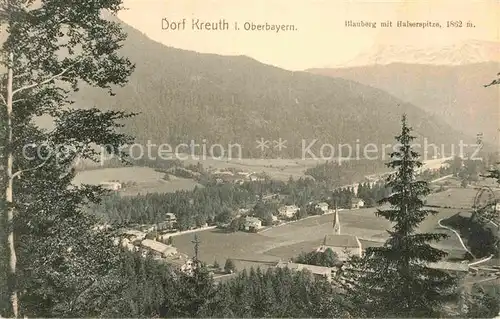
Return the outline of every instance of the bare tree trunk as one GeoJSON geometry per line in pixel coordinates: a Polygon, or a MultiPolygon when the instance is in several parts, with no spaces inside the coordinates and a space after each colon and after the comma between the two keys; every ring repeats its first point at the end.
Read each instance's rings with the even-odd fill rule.
{"type": "Polygon", "coordinates": [[[12,123],[13,105],[13,55],[12,51],[9,55],[7,94],[7,141],[6,145],[7,155],[7,163],[6,172],[7,176],[6,201],[8,206],[7,211],[8,236],[9,256],[9,267],[12,285],[10,288],[11,290],[11,300],[14,319],[18,317],[18,303],[16,269],[17,258],[16,256],[14,236],[14,226],[13,187],[13,151],[12,147],[13,135],[12,123]]]}

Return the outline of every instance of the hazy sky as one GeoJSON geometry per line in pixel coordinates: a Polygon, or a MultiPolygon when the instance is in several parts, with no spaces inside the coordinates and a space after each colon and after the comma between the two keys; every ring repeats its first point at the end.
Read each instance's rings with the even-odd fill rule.
{"type": "Polygon", "coordinates": [[[471,1],[461,0],[446,1],[438,0],[402,1],[276,0],[125,0],[125,6],[129,9],[118,15],[122,20],[145,33],[151,38],[167,45],[183,49],[228,55],[247,55],[262,62],[293,70],[341,64],[380,44],[409,45],[418,47],[439,46],[472,39],[477,40],[500,41],[500,0],[471,1]],[[231,26],[237,21],[241,30],[217,31],[191,31],[191,18],[210,21],[227,20],[231,26]],[[440,21],[443,29],[427,28],[380,28],[380,22],[388,20],[431,21],[440,21]],[[298,30],[285,32],[245,31],[243,27],[244,22],[279,24],[294,24],[298,30]],[[172,21],[187,19],[186,29],[177,31],[162,30],[162,18],[172,21]],[[377,28],[345,28],[345,20],[377,22],[377,28]],[[446,22],[450,20],[462,20],[464,24],[469,21],[475,24],[475,28],[446,29],[446,22]]]}

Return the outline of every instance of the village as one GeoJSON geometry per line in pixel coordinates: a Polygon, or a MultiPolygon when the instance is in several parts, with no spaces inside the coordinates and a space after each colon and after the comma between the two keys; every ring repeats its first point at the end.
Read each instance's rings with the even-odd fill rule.
{"type": "MultiPolygon", "coordinates": [[[[193,260],[187,254],[179,252],[173,243],[174,236],[217,228],[222,229],[228,229],[231,223],[212,225],[205,224],[200,228],[195,228],[185,231],[178,231],[177,226],[177,219],[174,213],[167,213],[165,221],[155,224],[129,225],[129,227],[119,229],[115,241],[115,245],[121,245],[131,251],[140,251],[145,258],[149,254],[156,259],[171,265],[188,274],[193,272],[193,260]]],[[[234,231],[241,231],[249,233],[257,233],[270,228],[284,225],[298,220],[299,207],[295,205],[283,205],[272,214],[272,225],[264,226],[262,218],[252,215],[251,209],[241,208],[234,212],[231,221],[239,221],[238,228],[234,231]]],[[[322,252],[329,248],[338,255],[340,260],[346,260],[348,255],[352,254],[361,256],[362,249],[359,240],[352,236],[338,234],[334,237],[326,236],[325,241],[317,250],[322,252]]],[[[322,215],[334,214],[334,219],[339,230],[338,212],[344,209],[330,207],[327,202],[309,203],[322,215]]],[[[364,208],[364,201],[358,198],[353,198],[350,209],[364,208]]],[[[102,185],[114,190],[121,189],[119,182],[103,182],[102,185]]],[[[101,225],[100,229],[111,229],[110,225],[101,225]]],[[[278,266],[282,267],[281,262],[278,266]]]]}
{"type": "MultiPolygon", "coordinates": [[[[306,270],[316,277],[332,281],[347,259],[353,256],[362,257],[367,248],[382,245],[386,237],[384,229],[390,229],[390,224],[382,224],[373,214],[376,209],[357,196],[362,183],[356,183],[336,188],[331,191],[346,189],[352,191],[354,195],[346,206],[339,207],[330,198],[326,201],[309,201],[306,207],[309,213],[304,215],[297,203],[286,202],[279,193],[263,194],[256,202],[280,204],[273,206],[269,220],[256,212],[256,208],[247,206],[234,209],[226,222],[211,221],[201,225],[193,226],[183,230],[179,229],[177,216],[173,213],[166,213],[163,221],[153,224],[129,224],[118,229],[115,244],[141,253],[143,257],[150,256],[179,270],[188,275],[193,275],[196,259],[203,260],[215,279],[229,277],[238,270],[251,268],[255,266],[262,267],[286,268],[296,271],[306,270]],[[297,261],[296,257],[301,254],[315,254],[332,253],[335,260],[333,265],[323,266],[297,261]],[[241,246],[245,241],[249,245],[244,248],[236,248],[241,246]],[[217,248],[216,243],[224,243],[224,247],[217,248]],[[200,256],[198,256],[198,246],[201,242],[200,256]],[[219,266],[219,260],[223,263],[224,267],[219,266]]],[[[495,274],[499,271],[495,268],[478,268],[475,264],[489,261],[476,260],[472,262],[451,259],[429,264],[430,267],[453,273],[464,280],[470,276],[495,274]]],[[[266,179],[266,174],[230,169],[208,169],[208,174],[216,185],[231,184],[240,186],[249,183],[261,182],[266,179]]],[[[426,171],[437,178],[430,185],[436,194],[448,187],[455,178],[448,173],[449,165],[446,160],[437,161],[426,171]]],[[[110,180],[101,182],[101,186],[119,194],[122,189],[132,183],[110,180]]],[[[200,176],[196,171],[182,167],[167,170],[170,174],[179,173],[183,176],[200,176]]],[[[371,187],[387,176],[387,172],[366,177],[365,185],[371,187]]],[[[450,232],[452,236],[449,249],[454,252],[462,240],[450,232]]],[[[439,228],[440,221],[436,221],[425,226],[429,229],[439,228]]],[[[500,203],[495,203],[494,207],[497,212],[500,208],[500,203]]],[[[439,215],[448,216],[448,211],[439,215]]],[[[455,192],[453,186],[449,191],[455,192]]]]}

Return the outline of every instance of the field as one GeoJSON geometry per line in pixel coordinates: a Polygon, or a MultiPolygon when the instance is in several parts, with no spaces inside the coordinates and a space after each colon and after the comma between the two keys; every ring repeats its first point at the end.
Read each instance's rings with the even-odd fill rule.
{"type": "MultiPolygon", "coordinates": [[[[264,172],[274,179],[284,181],[288,180],[290,176],[296,179],[296,178],[303,177],[305,170],[326,162],[326,160],[309,158],[303,159],[299,158],[289,159],[258,159],[260,158],[252,159],[248,158],[238,159],[234,158],[225,160],[209,157],[208,157],[197,160],[190,158],[183,160],[184,165],[201,163],[205,168],[214,169],[221,169],[232,168],[259,173],[264,172]]],[[[425,161],[423,169],[431,169],[439,168],[446,159],[435,159],[425,161]]],[[[186,154],[181,157],[188,157],[186,154]]],[[[348,160],[347,158],[343,160],[348,160]]]]}
{"type": "MultiPolygon", "coordinates": [[[[448,207],[460,209],[471,209],[474,203],[474,199],[479,190],[479,186],[468,186],[467,188],[457,187],[453,187],[442,192],[436,193],[429,197],[427,203],[430,205],[438,205],[442,207],[448,207]]],[[[496,189],[492,189],[496,198],[500,200],[500,191],[496,189]]]]}
{"type": "Polygon", "coordinates": [[[197,160],[191,159],[187,159],[183,161],[185,165],[200,163],[207,169],[223,169],[232,168],[250,172],[262,173],[263,172],[269,175],[273,179],[285,181],[289,179],[290,176],[296,179],[304,176],[305,170],[325,162],[324,160],[308,159],[237,159],[223,160],[207,157],[208,158],[197,160]]]}
{"type": "Polygon", "coordinates": [[[82,171],[78,172],[73,182],[75,185],[86,184],[98,185],[102,181],[118,180],[121,182],[134,182],[134,186],[129,186],[121,190],[120,194],[126,196],[157,192],[159,193],[174,192],[178,190],[188,190],[193,189],[196,185],[201,186],[191,179],[179,178],[174,176],[170,176],[170,180],[166,181],[161,178],[165,175],[154,170],[155,169],[144,167],[125,167],[121,168],[106,168],[82,171]]]}
{"type": "MultiPolygon", "coordinates": [[[[277,227],[255,234],[241,232],[226,233],[218,229],[198,232],[198,237],[201,241],[200,248],[200,259],[211,264],[216,258],[219,263],[223,263],[227,257],[234,259],[238,268],[257,266],[266,267],[280,260],[288,260],[303,252],[310,251],[319,245],[325,235],[332,233],[332,222],[333,215],[325,215],[312,217],[282,226],[277,227]]],[[[392,225],[384,219],[375,216],[373,208],[354,210],[344,210],[339,212],[339,217],[341,224],[341,233],[346,234],[352,234],[358,236],[362,242],[363,248],[380,245],[388,236],[386,230],[392,225]]],[[[464,251],[454,234],[437,226],[438,219],[450,217],[461,210],[438,208],[438,215],[430,216],[422,223],[420,231],[442,232],[451,236],[435,245],[451,253],[451,257],[458,257],[463,256],[464,251]]],[[[193,234],[174,236],[174,244],[181,251],[191,255],[193,251],[193,234]]],[[[462,196],[461,192],[454,193],[452,189],[452,197],[456,199],[462,196]]],[[[429,200],[437,201],[434,197],[441,194],[434,194],[429,196],[429,200]]]]}

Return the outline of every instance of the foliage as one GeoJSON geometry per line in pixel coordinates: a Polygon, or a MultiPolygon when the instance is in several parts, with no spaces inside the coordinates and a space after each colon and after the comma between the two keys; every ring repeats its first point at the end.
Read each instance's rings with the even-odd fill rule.
{"type": "Polygon", "coordinates": [[[304,252],[294,259],[294,262],[299,263],[320,266],[329,267],[333,267],[339,264],[338,255],[329,248],[323,252],[318,252],[314,251],[310,252],[304,252]]]}
{"type": "Polygon", "coordinates": [[[217,314],[220,308],[220,304],[224,302],[217,295],[217,288],[214,283],[213,279],[205,265],[202,262],[199,266],[195,267],[192,275],[180,273],[176,281],[176,290],[175,297],[169,301],[169,306],[165,308],[164,317],[211,317],[217,314]]]}
{"type": "Polygon", "coordinates": [[[403,116],[401,134],[395,138],[400,146],[391,156],[391,161],[386,165],[397,170],[387,180],[387,185],[394,193],[379,202],[391,204],[391,209],[377,211],[377,215],[382,216],[395,224],[389,232],[390,237],[382,247],[369,247],[362,259],[353,257],[341,273],[340,282],[346,291],[346,299],[352,312],[359,316],[378,317],[434,317],[443,314],[442,309],[445,303],[456,298],[456,283],[454,278],[446,272],[428,267],[428,263],[436,262],[442,259],[446,253],[429,245],[430,241],[437,241],[447,236],[443,234],[417,233],[417,226],[429,215],[437,212],[424,209],[423,197],[431,193],[426,182],[417,180],[415,170],[423,165],[418,160],[418,154],[412,150],[411,128],[407,126],[406,116],[403,116]]]}
{"type": "Polygon", "coordinates": [[[386,172],[387,170],[383,162],[378,160],[356,160],[354,161],[346,161],[341,163],[341,165],[334,161],[327,161],[324,163],[319,164],[314,167],[306,169],[305,174],[313,177],[316,182],[323,182],[335,187],[353,183],[363,178],[367,175],[377,173],[386,172]]]}
{"type": "Polygon", "coordinates": [[[347,313],[341,312],[339,305],[340,301],[332,285],[322,279],[314,279],[309,272],[293,272],[286,268],[270,268],[264,272],[259,269],[252,269],[248,272],[244,270],[226,283],[220,283],[220,291],[224,293],[224,297],[233,317],[272,317],[276,318],[283,317],[296,318],[313,317],[345,317],[347,313]]]}
{"type": "Polygon", "coordinates": [[[262,225],[265,226],[272,226],[273,220],[273,213],[277,211],[278,207],[277,203],[271,202],[267,202],[260,200],[258,200],[252,211],[252,215],[257,217],[261,219],[262,221],[262,225]]]}
{"type": "Polygon", "coordinates": [[[467,305],[467,318],[492,318],[497,316],[500,312],[500,291],[498,286],[493,286],[492,289],[486,289],[476,284],[472,287],[472,291],[468,300],[467,305]]]}
{"type": "MultiPolygon", "coordinates": [[[[78,109],[71,108],[70,94],[79,89],[81,83],[103,89],[124,85],[133,68],[132,63],[117,52],[125,36],[117,24],[103,18],[101,11],[116,13],[120,8],[121,0],[96,1],[93,5],[53,0],[39,2],[14,0],[0,3],[1,27],[7,26],[6,41],[1,45],[0,63],[3,69],[7,68],[13,73],[13,89],[12,140],[2,134],[6,152],[12,152],[14,158],[13,169],[19,175],[13,182],[15,216],[13,225],[7,225],[14,230],[18,270],[9,279],[9,291],[18,291],[21,315],[33,317],[58,316],[76,316],[92,314],[99,299],[94,300],[88,296],[101,288],[103,283],[116,269],[118,254],[108,235],[93,229],[98,220],[82,211],[82,207],[91,202],[97,203],[103,192],[99,187],[69,187],[75,174],[73,164],[78,160],[99,159],[98,149],[103,149],[125,160],[119,146],[131,141],[130,137],[116,131],[123,126],[120,122],[134,114],[117,111],[101,111],[96,108],[78,109]],[[51,131],[37,127],[32,121],[43,114],[55,120],[51,131]]],[[[7,74],[0,74],[0,88],[2,121],[6,118],[7,74]]],[[[1,313],[9,315],[13,310],[2,308],[1,313]]],[[[7,186],[3,183],[1,187],[3,195],[7,186]]],[[[1,202],[7,200],[2,194],[1,202]]]]}
{"type": "Polygon", "coordinates": [[[268,224],[272,224],[272,215],[277,209],[279,204],[289,204],[296,203],[305,206],[311,200],[323,200],[332,195],[331,191],[323,185],[318,185],[314,182],[304,179],[292,180],[286,183],[276,181],[254,182],[247,182],[242,185],[234,184],[207,184],[203,187],[197,187],[193,190],[185,190],[172,193],[152,193],[128,197],[116,196],[110,196],[103,199],[102,203],[93,205],[89,209],[107,222],[118,225],[136,224],[157,224],[165,220],[167,213],[174,213],[177,217],[178,226],[181,231],[206,223],[224,223],[231,222],[233,232],[239,229],[239,220],[233,218],[233,213],[240,208],[248,207],[253,205],[252,213],[268,224]],[[259,200],[261,194],[279,194],[285,198],[280,202],[259,200]]]}
{"type": "MultiPolygon", "coordinates": [[[[422,123],[421,129],[437,145],[454,143],[457,139],[457,133],[447,125],[428,117],[419,107],[404,103],[377,89],[340,79],[334,79],[302,72],[292,72],[266,65],[245,56],[224,57],[215,55],[209,55],[167,47],[148,38],[139,31],[124,25],[129,37],[123,48],[123,53],[133,61],[137,61],[137,67],[130,79],[128,87],[117,91],[116,99],[110,99],[92,89],[81,89],[80,101],[134,112],[140,109],[142,114],[127,123],[126,131],[137,137],[137,141],[145,145],[148,140],[158,145],[165,143],[175,146],[192,141],[200,145],[206,140],[206,150],[216,143],[223,145],[226,153],[231,149],[233,158],[238,157],[238,147],[229,148],[238,140],[244,158],[276,158],[280,156],[291,158],[309,157],[309,153],[303,154],[302,140],[306,139],[306,148],[314,139],[318,140],[311,149],[316,156],[321,157],[319,149],[325,142],[336,146],[348,142],[352,147],[352,157],[362,156],[363,144],[368,142],[380,145],[391,141],[393,135],[389,133],[397,127],[398,113],[409,112],[411,118],[422,123]],[[261,137],[270,140],[287,139],[287,148],[280,151],[271,147],[263,152],[255,147],[255,140],[261,137]],[[355,154],[358,143],[361,150],[355,154]]],[[[331,150],[323,148],[325,157],[330,156],[331,150]]],[[[201,158],[201,145],[195,148],[201,158]]],[[[340,156],[335,148],[334,158],[340,156]]],[[[349,152],[346,146],[342,151],[349,152]]]]}
{"type": "Polygon", "coordinates": [[[217,260],[214,260],[213,267],[216,269],[220,269],[220,265],[217,260]]]}
{"type": "Polygon", "coordinates": [[[229,258],[228,258],[225,263],[224,267],[224,271],[227,273],[232,273],[236,271],[236,267],[233,260],[229,258]]]}

